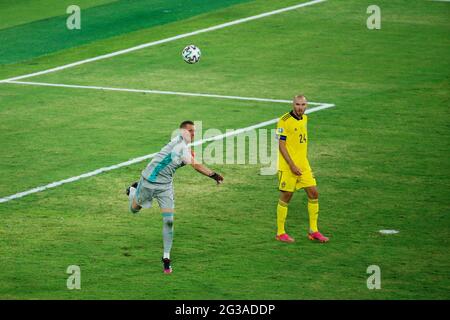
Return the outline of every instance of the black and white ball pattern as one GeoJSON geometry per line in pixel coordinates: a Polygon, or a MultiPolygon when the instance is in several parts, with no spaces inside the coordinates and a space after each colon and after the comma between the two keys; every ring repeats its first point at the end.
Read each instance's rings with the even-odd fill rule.
{"type": "Polygon", "coordinates": [[[199,61],[201,56],[201,52],[199,48],[194,45],[190,45],[186,47],[185,47],[182,52],[182,56],[184,61],[190,64],[194,64],[198,62],[199,61]]]}

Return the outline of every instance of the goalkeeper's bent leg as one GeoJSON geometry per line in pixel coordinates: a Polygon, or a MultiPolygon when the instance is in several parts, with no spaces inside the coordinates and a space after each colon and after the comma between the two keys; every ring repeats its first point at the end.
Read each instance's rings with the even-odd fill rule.
{"type": "Polygon", "coordinates": [[[130,187],[129,190],[129,208],[130,212],[135,213],[140,212],[138,211],[142,208],[138,205],[137,204],[135,198],[136,193],[136,189],[134,187],[130,187]]]}
{"type": "Polygon", "coordinates": [[[162,212],[163,220],[163,258],[171,259],[170,258],[170,252],[172,247],[173,239],[173,229],[174,213],[172,212],[162,212]]]}

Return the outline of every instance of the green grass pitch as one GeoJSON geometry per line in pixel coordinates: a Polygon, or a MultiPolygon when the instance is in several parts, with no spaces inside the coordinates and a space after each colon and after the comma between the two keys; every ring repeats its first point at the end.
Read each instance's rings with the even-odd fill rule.
{"type": "MultiPolygon", "coordinates": [[[[297,193],[291,203],[286,228],[298,241],[290,246],[275,241],[277,190],[277,177],[259,175],[260,165],[211,165],[226,178],[221,186],[185,167],[175,174],[176,210],[172,276],[163,275],[160,261],[162,249],[162,220],[157,207],[134,215],[128,213],[124,188],[138,177],[144,162],[0,204],[0,299],[450,299],[449,258],[450,220],[450,114],[449,109],[450,3],[428,1],[380,0],[375,3],[381,8],[381,30],[366,29],[368,0],[330,1],[67,69],[23,80],[27,81],[124,88],[164,90],[279,99],[288,99],[302,91],[313,101],[333,103],[336,107],[309,115],[309,158],[318,181],[320,196],[320,229],[331,238],[329,244],[310,243],[306,238],[308,219],[304,192],[297,193]],[[202,60],[194,66],[183,62],[180,55],[183,46],[194,43],[203,50],[202,60]],[[81,269],[81,290],[67,290],[67,266],[78,265],[81,269]],[[381,290],[369,290],[366,284],[370,264],[381,268],[381,290]],[[380,235],[379,229],[400,230],[396,235],[380,235]]],[[[185,118],[203,122],[203,128],[236,129],[273,119],[290,110],[290,104],[25,85],[0,82],[0,198],[158,151],[166,142],[175,125],[185,118]]],[[[244,1],[186,1],[186,11],[178,1],[136,1],[134,6],[124,6],[122,1],[81,1],[82,30],[71,32],[64,30],[68,1],[5,1],[0,4],[0,80],[43,70],[249,16],[297,4],[302,0],[244,1]],[[132,17],[121,22],[117,10],[132,17]],[[146,14],[155,20],[145,21],[146,14]]]]}

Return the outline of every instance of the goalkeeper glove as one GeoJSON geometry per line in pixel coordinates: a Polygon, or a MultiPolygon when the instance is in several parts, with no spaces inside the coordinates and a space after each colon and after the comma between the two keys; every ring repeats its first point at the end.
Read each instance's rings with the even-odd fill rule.
{"type": "Polygon", "coordinates": [[[216,173],[217,172],[213,172],[209,177],[216,181],[218,183],[216,184],[220,184],[224,179],[222,175],[221,177],[221,175],[216,173]]]}

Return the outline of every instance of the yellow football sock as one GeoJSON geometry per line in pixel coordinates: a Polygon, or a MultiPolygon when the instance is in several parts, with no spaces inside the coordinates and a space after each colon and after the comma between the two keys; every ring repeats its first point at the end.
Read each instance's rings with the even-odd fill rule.
{"type": "Polygon", "coordinates": [[[279,201],[277,207],[277,235],[280,235],[286,233],[285,230],[285,223],[288,211],[288,204],[280,200],[279,201]]]}
{"type": "Polygon", "coordinates": [[[308,197],[308,208],[309,218],[310,228],[311,232],[317,232],[318,230],[318,225],[317,227],[318,221],[319,206],[318,199],[309,199],[308,197]]]}

